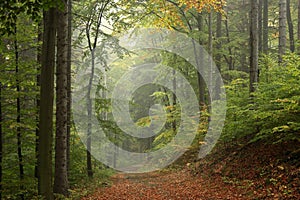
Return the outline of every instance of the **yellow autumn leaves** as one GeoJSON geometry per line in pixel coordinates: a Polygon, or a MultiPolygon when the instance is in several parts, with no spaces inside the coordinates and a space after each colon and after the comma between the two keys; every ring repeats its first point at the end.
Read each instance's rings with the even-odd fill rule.
{"type": "Polygon", "coordinates": [[[160,27],[164,27],[169,28],[179,27],[185,29],[184,21],[189,12],[192,13],[210,12],[213,10],[217,12],[221,12],[226,3],[225,0],[149,0],[149,7],[151,7],[153,13],[156,13],[156,18],[152,21],[152,25],[160,27]]]}

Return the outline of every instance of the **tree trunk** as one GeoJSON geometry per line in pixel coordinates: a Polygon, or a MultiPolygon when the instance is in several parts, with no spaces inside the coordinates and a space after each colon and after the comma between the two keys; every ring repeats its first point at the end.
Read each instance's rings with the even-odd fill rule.
{"type": "Polygon", "coordinates": [[[70,144],[71,126],[71,105],[72,101],[71,84],[71,66],[72,60],[71,62],[72,56],[71,58],[72,52],[72,0],[68,0],[68,36],[67,41],[68,45],[67,60],[67,170],[68,176],[69,178],[70,164],[70,144]]]}
{"type": "Polygon", "coordinates": [[[297,40],[300,41],[300,0],[298,0],[298,21],[297,19],[298,23],[298,29],[297,36],[297,40]]]}
{"type": "Polygon", "coordinates": [[[286,9],[287,19],[289,34],[290,50],[292,52],[296,51],[295,50],[295,45],[294,34],[293,25],[291,13],[290,4],[290,0],[286,0],[286,9]]]}
{"type": "Polygon", "coordinates": [[[91,68],[91,74],[89,78],[89,81],[87,94],[86,98],[87,108],[88,117],[87,138],[86,144],[87,148],[86,154],[87,152],[87,158],[86,162],[87,166],[87,171],[88,177],[92,178],[93,174],[91,156],[91,149],[92,121],[92,104],[91,93],[94,76],[95,70],[95,51],[98,44],[98,40],[100,33],[101,23],[102,25],[103,14],[107,6],[110,2],[109,0],[100,3],[101,5],[98,11],[98,13],[94,13],[89,16],[88,20],[85,25],[86,25],[86,35],[88,43],[88,47],[91,54],[92,59],[91,68]],[[96,15],[97,16],[96,20],[92,18],[96,15]],[[94,34],[90,33],[94,31],[94,34]],[[92,42],[92,36],[94,37],[92,42]]]}
{"type": "Polygon", "coordinates": [[[221,40],[222,34],[222,13],[217,13],[217,21],[216,34],[217,44],[216,46],[218,51],[216,57],[216,65],[219,71],[221,71],[221,62],[222,54],[220,52],[222,48],[222,44],[221,40]]]}
{"type": "Polygon", "coordinates": [[[262,21],[263,19],[263,0],[259,0],[258,7],[258,49],[260,54],[262,52],[263,34],[262,35],[263,25],[262,21]]]}
{"type": "Polygon", "coordinates": [[[262,47],[263,45],[262,49],[264,54],[267,54],[268,52],[268,18],[269,20],[268,13],[268,0],[264,0],[263,11],[263,42],[262,47]]]}
{"type": "MultiPolygon", "coordinates": [[[[297,19],[298,17],[297,22],[297,39],[299,43],[300,39],[300,0],[298,0],[298,15],[297,19]]],[[[297,49],[298,53],[299,55],[300,53],[300,47],[299,45],[297,49]]]]}
{"type": "Polygon", "coordinates": [[[38,149],[39,154],[38,155],[39,188],[39,194],[44,198],[48,200],[53,199],[52,182],[52,150],[53,128],[53,109],[54,87],[54,77],[55,55],[56,24],[56,8],[50,8],[49,10],[44,12],[44,31],[43,40],[42,55],[41,78],[41,87],[40,96],[41,100],[40,104],[39,125],[40,131],[38,149]]]}
{"type": "MultiPolygon", "coordinates": [[[[216,46],[218,53],[217,51],[216,60],[216,66],[219,71],[220,74],[221,72],[221,62],[222,57],[221,53],[222,45],[221,39],[222,35],[222,15],[221,13],[217,13],[217,26],[216,30],[217,46],[216,46]]],[[[215,94],[214,94],[216,99],[219,99],[220,97],[220,93],[221,93],[219,85],[221,80],[218,79],[216,85],[215,90],[215,94]]]]}
{"type": "MultiPolygon", "coordinates": [[[[35,173],[35,177],[38,178],[38,162],[37,164],[38,156],[38,150],[39,132],[39,118],[38,113],[37,114],[36,117],[36,127],[35,134],[36,132],[35,151],[36,156],[35,173]]],[[[37,50],[37,69],[36,67],[37,72],[36,79],[36,83],[37,87],[40,87],[40,80],[41,62],[41,47],[42,46],[38,45],[37,50]]],[[[42,37],[43,39],[42,32],[42,28],[40,23],[38,26],[38,38],[37,40],[39,44],[42,42],[42,37]]],[[[40,96],[38,95],[36,95],[36,104],[37,112],[38,112],[39,112],[40,106],[40,96]]]]}
{"type": "Polygon", "coordinates": [[[91,93],[93,80],[94,76],[95,60],[95,49],[91,50],[92,60],[91,73],[88,88],[87,99],[87,103],[88,121],[87,140],[87,152],[86,150],[87,156],[87,172],[89,178],[93,177],[92,163],[91,158],[91,144],[92,126],[92,121],[91,123],[92,117],[92,104],[91,93]]]}
{"type": "MultiPolygon", "coordinates": [[[[172,82],[173,86],[172,103],[173,108],[172,112],[173,110],[173,115],[172,128],[174,132],[175,134],[176,132],[176,126],[177,128],[176,119],[176,104],[177,100],[176,95],[177,84],[176,77],[176,71],[177,70],[173,69],[173,78],[172,82]]],[[[175,62],[173,63],[176,63],[176,56],[175,54],[173,58],[175,62]]]]}
{"type": "Polygon", "coordinates": [[[68,48],[67,43],[68,29],[67,24],[68,20],[67,15],[67,2],[68,1],[64,0],[64,10],[57,10],[57,56],[56,79],[56,127],[55,150],[55,164],[54,187],[54,192],[66,196],[68,195],[68,188],[67,165],[67,104],[68,100],[67,81],[67,54],[68,48]]]}
{"type": "Polygon", "coordinates": [[[278,58],[279,63],[282,63],[282,58],[285,53],[286,45],[286,0],[280,0],[279,3],[279,49],[278,58]]]}
{"type": "Polygon", "coordinates": [[[0,81],[0,200],[2,199],[2,169],[3,147],[3,134],[2,125],[3,121],[2,116],[2,84],[0,81]]]}
{"type": "Polygon", "coordinates": [[[256,0],[251,0],[251,16],[250,39],[250,93],[254,92],[255,90],[255,84],[257,83],[258,79],[258,1],[256,0]]]}
{"type": "MultiPolygon", "coordinates": [[[[233,56],[232,48],[229,45],[228,50],[229,54],[228,58],[226,55],[225,58],[225,59],[228,65],[228,69],[230,70],[234,70],[233,59],[232,55],[233,56]]],[[[226,34],[227,43],[229,44],[231,42],[230,37],[228,23],[228,18],[226,14],[225,24],[226,34]]]]}
{"type": "Polygon", "coordinates": [[[22,150],[22,141],[21,136],[22,138],[21,131],[21,112],[20,95],[20,91],[19,70],[19,53],[18,49],[17,32],[17,28],[15,25],[14,29],[14,33],[15,37],[14,42],[15,64],[15,69],[16,85],[17,97],[16,102],[17,114],[16,118],[17,128],[17,150],[19,169],[20,189],[20,199],[24,199],[24,193],[23,195],[24,185],[23,187],[24,173],[23,159],[22,150]]]}
{"type": "MultiPolygon", "coordinates": [[[[212,72],[213,74],[212,67],[212,62],[213,50],[213,40],[212,23],[212,13],[211,11],[208,15],[208,30],[209,34],[208,41],[208,61],[209,67],[208,74],[209,72],[208,85],[208,112],[211,113],[212,99],[212,95],[215,95],[210,92],[212,92],[213,84],[216,84],[212,82],[212,72]]],[[[210,121],[210,115],[208,120],[210,121]]]]}
{"type": "MultiPolygon", "coordinates": [[[[203,78],[199,72],[197,73],[198,81],[199,99],[199,103],[200,107],[204,106],[205,104],[205,82],[203,78]]],[[[203,31],[203,19],[202,14],[198,13],[198,17],[197,22],[199,32],[203,31]]],[[[196,56],[197,66],[199,68],[201,64],[199,62],[198,64],[199,58],[198,60],[197,55],[194,56],[196,56]]],[[[200,50],[200,56],[199,54],[200,59],[205,57],[202,55],[201,54],[203,54],[202,50],[200,50]]],[[[201,38],[199,38],[199,44],[202,45],[203,43],[201,38]]],[[[194,52],[197,52],[195,48],[194,52]]]]}

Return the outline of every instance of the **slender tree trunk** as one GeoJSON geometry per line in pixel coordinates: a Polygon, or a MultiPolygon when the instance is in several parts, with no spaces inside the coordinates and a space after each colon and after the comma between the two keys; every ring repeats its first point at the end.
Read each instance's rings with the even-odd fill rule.
{"type": "Polygon", "coordinates": [[[293,25],[291,13],[290,4],[290,0],[286,0],[286,7],[287,21],[289,33],[290,50],[292,52],[296,51],[295,50],[295,45],[293,25]]]}
{"type": "MultiPolygon", "coordinates": [[[[221,39],[222,35],[222,13],[217,13],[217,22],[216,33],[217,43],[216,47],[218,52],[217,51],[216,60],[216,66],[219,71],[219,73],[221,73],[221,69],[222,55],[221,56],[222,43],[221,39]]],[[[215,92],[215,98],[218,99],[220,98],[220,93],[221,93],[219,85],[221,80],[218,79],[216,83],[215,92]]]]}
{"type": "Polygon", "coordinates": [[[263,29],[263,0],[259,0],[258,7],[258,49],[260,53],[262,52],[263,34],[262,35],[263,29]]]}
{"type": "Polygon", "coordinates": [[[68,92],[67,83],[67,54],[68,48],[67,43],[68,29],[67,24],[68,20],[67,15],[67,1],[65,0],[63,2],[64,6],[64,10],[57,10],[57,17],[58,15],[57,24],[57,56],[56,79],[56,127],[55,150],[55,165],[54,186],[53,188],[54,192],[66,196],[68,195],[68,188],[67,165],[67,104],[68,100],[67,96],[68,92]]]}
{"type": "MultiPolygon", "coordinates": [[[[227,62],[229,71],[230,70],[234,70],[233,59],[232,55],[233,56],[232,48],[229,46],[228,48],[229,56],[226,56],[225,59],[227,62]]],[[[226,14],[225,25],[226,35],[227,43],[229,44],[231,42],[230,37],[228,22],[228,17],[226,14]]]]}
{"type": "Polygon", "coordinates": [[[2,199],[2,169],[3,147],[3,134],[2,125],[3,121],[2,114],[2,84],[0,81],[0,200],[2,199]]]}
{"type": "Polygon", "coordinates": [[[216,57],[216,65],[219,71],[221,71],[221,59],[222,57],[220,52],[222,48],[222,44],[221,40],[222,34],[222,15],[221,13],[217,13],[217,20],[216,35],[217,43],[216,47],[218,51],[216,57]]]}
{"type": "MultiPolygon", "coordinates": [[[[199,103],[200,107],[204,106],[205,104],[205,82],[203,78],[199,72],[197,73],[198,81],[199,99],[199,103]]],[[[203,31],[203,18],[201,13],[198,13],[198,17],[197,22],[199,32],[203,31]]],[[[201,54],[199,56],[201,60],[201,58],[204,58],[202,50],[200,49],[199,53],[201,54]]],[[[199,68],[201,64],[202,63],[198,63],[199,59],[199,58],[198,59],[196,54],[197,67],[199,68]]],[[[202,39],[203,38],[199,38],[199,44],[201,45],[203,44],[202,39]]],[[[197,52],[196,49],[193,51],[196,52],[197,52]]],[[[193,47],[195,48],[195,46],[193,47]]]]}
{"type": "Polygon", "coordinates": [[[91,73],[88,87],[87,100],[88,121],[87,140],[87,173],[89,178],[93,177],[92,163],[91,158],[91,144],[92,126],[91,120],[92,118],[92,106],[91,93],[93,80],[94,76],[95,58],[95,49],[91,50],[92,60],[91,73]]]}
{"type": "MultiPolygon", "coordinates": [[[[212,23],[212,13],[211,11],[208,15],[208,33],[209,31],[208,40],[208,52],[209,56],[208,58],[208,62],[210,66],[209,67],[209,87],[212,88],[212,62],[213,46],[213,40],[212,23]]],[[[212,95],[211,93],[210,95],[212,95]]]]}
{"type": "MultiPolygon", "coordinates": [[[[214,94],[211,93],[213,86],[214,83],[212,81],[212,77],[213,77],[212,73],[213,73],[212,67],[213,45],[213,39],[212,22],[212,13],[211,11],[208,15],[208,30],[209,34],[208,41],[208,55],[209,53],[208,60],[209,68],[208,72],[209,77],[208,82],[208,112],[211,113],[212,99],[214,94]]],[[[210,115],[209,117],[209,122],[210,120],[210,115]]]]}
{"type": "Polygon", "coordinates": [[[250,39],[250,93],[254,92],[255,90],[255,84],[257,83],[258,79],[258,1],[256,0],[251,0],[251,16],[250,39]]]}
{"type": "Polygon", "coordinates": [[[282,63],[282,58],[285,53],[286,47],[286,0],[280,0],[279,3],[279,47],[278,58],[279,63],[282,63]]]}
{"type": "Polygon", "coordinates": [[[21,136],[22,138],[21,131],[21,126],[20,128],[21,122],[21,112],[20,95],[20,91],[19,70],[19,54],[17,36],[17,28],[15,25],[14,30],[15,39],[14,42],[15,62],[15,69],[16,85],[17,97],[16,101],[17,115],[16,121],[17,125],[17,151],[19,167],[20,190],[20,199],[24,199],[24,193],[23,195],[24,185],[23,187],[24,173],[23,159],[22,150],[22,141],[21,136]]]}
{"type": "Polygon", "coordinates": [[[68,35],[67,42],[68,44],[67,61],[67,102],[68,100],[67,105],[67,168],[68,176],[69,178],[70,164],[70,144],[71,126],[71,110],[72,96],[71,89],[72,91],[71,84],[71,66],[72,60],[71,62],[72,56],[71,58],[72,52],[72,0],[68,0],[68,35]]]}
{"type": "Polygon", "coordinates": [[[87,137],[86,146],[87,144],[87,152],[86,150],[87,156],[87,171],[88,177],[92,178],[93,174],[91,156],[91,148],[92,124],[91,119],[92,121],[92,104],[91,93],[95,70],[95,51],[98,43],[98,39],[100,34],[100,27],[102,23],[103,15],[106,8],[110,2],[111,1],[107,0],[103,2],[102,2],[97,14],[96,15],[97,17],[95,22],[93,18],[93,13],[90,15],[86,24],[86,35],[88,43],[89,50],[91,54],[92,59],[91,74],[89,78],[88,90],[86,99],[87,107],[88,118],[87,137]],[[93,36],[90,31],[94,32],[93,36]],[[92,35],[93,37],[94,37],[92,42],[92,38],[92,35]]]}
{"type": "MultiPolygon", "coordinates": [[[[297,25],[297,38],[299,44],[300,38],[300,0],[298,0],[298,10],[297,25]]],[[[300,54],[300,46],[297,47],[298,54],[300,54]]]]}
{"type": "Polygon", "coordinates": [[[269,20],[268,13],[268,0],[264,0],[263,11],[263,43],[262,45],[263,53],[266,54],[268,53],[268,29],[269,31],[268,26],[268,18],[269,20]]]}
{"type": "Polygon", "coordinates": [[[38,147],[38,155],[39,189],[39,194],[44,198],[48,200],[53,200],[52,179],[52,150],[53,128],[53,110],[54,88],[54,77],[55,55],[56,26],[56,8],[50,8],[49,10],[44,12],[44,31],[43,40],[42,55],[41,78],[41,87],[40,96],[41,100],[40,104],[39,125],[40,131],[38,147]]]}
{"type": "MultiPolygon", "coordinates": [[[[113,167],[116,168],[117,160],[117,148],[118,150],[117,145],[115,145],[113,155],[113,167]]],[[[114,141],[116,144],[117,138],[117,134],[114,134],[114,141]]]]}
{"type": "MultiPolygon", "coordinates": [[[[36,156],[35,173],[35,177],[38,178],[38,162],[37,164],[38,156],[38,150],[39,132],[39,117],[37,112],[36,119],[36,127],[35,134],[36,132],[35,151],[36,156]]],[[[41,62],[41,46],[39,45],[37,49],[37,69],[36,84],[39,89],[40,86],[40,80],[41,62]]],[[[42,28],[40,23],[38,26],[38,43],[41,43],[42,41],[42,28]]],[[[36,106],[38,112],[40,108],[40,96],[38,95],[36,95],[36,106]]]]}
{"type": "MultiPolygon", "coordinates": [[[[176,93],[177,86],[176,79],[176,71],[177,70],[173,69],[173,78],[172,82],[173,86],[172,103],[173,108],[172,112],[173,110],[173,115],[172,128],[175,134],[176,130],[176,103],[177,102],[176,93]]],[[[173,58],[175,61],[176,64],[176,56],[175,54],[173,58]]]]}
{"type": "Polygon", "coordinates": [[[298,0],[298,21],[297,19],[298,23],[297,25],[298,25],[297,37],[297,40],[300,41],[300,0],[298,0]]]}

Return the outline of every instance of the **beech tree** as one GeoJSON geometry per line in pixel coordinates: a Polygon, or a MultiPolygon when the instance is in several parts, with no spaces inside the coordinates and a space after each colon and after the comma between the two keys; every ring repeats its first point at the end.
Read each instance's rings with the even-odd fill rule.
{"type": "MultiPolygon", "coordinates": [[[[236,142],[237,138],[251,138],[250,144],[267,138],[274,142],[299,141],[299,56],[286,51],[289,45],[290,51],[299,50],[295,43],[294,26],[298,26],[297,39],[300,40],[300,1],[280,0],[275,1],[265,0],[233,1],[213,0],[142,0],[138,1],[128,0],[113,1],[109,0],[74,1],[74,49],[79,50],[72,53],[72,7],[71,0],[58,0],[52,1],[38,0],[0,1],[0,168],[0,199],[52,199],[63,196],[72,199],[83,194],[77,194],[86,177],[110,174],[112,170],[92,159],[92,138],[94,132],[91,116],[95,114],[99,124],[104,128],[109,140],[121,148],[132,151],[143,152],[159,149],[173,139],[180,123],[181,104],[173,91],[161,86],[140,87],[133,95],[132,102],[138,104],[130,104],[130,111],[134,122],[139,125],[148,125],[150,121],[147,115],[152,105],[159,103],[166,109],[168,118],[159,135],[144,139],[139,139],[126,135],[117,125],[113,118],[109,99],[110,85],[103,82],[109,70],[120,65],[125,68],[133,63],[119,59],[115,65],[107,66],[106,59],[111,52],[124,55],[124,51],[118,44],[118,39],[114,36],[136,27],[163,27],[175,32],[183,33],[192,38],[201,45],[210,53],[223,77],[227,93],[228,111],[224,132],[220,139],[223,142],[236,142]],[[71,127],[71,85],[72,73],[77,67],[85,70],[86,85],[83,85],[83,106],[87,114],[87,125],[83,133],[78,129],[84,127],[78,123],[71,127]],[[81,136],[85,137],[86,149],[80,140],[81,136]],[[298,10],[292,9],[298,2],[298,10]],[[103,66],[101,71],[97,68],[98,64],[103,66]],[[71,58],[75,60],[71,69],[71,58]],[[96,113],[91,113],[93,105],[96,113]],[[69,193],[69,187],[75,189],[69,193]],[[254,102],[256,109],[251,109],[254,102]],[[249,90],[251,99],[249,103],[249,90]]],[[[212,76],[206,84],[202,77],[187,60],[168,52],[154,53],[150,59],[143,55],[137,59],[135,64],[152,61],[174,67],[168,72],[161,72],[162,77],[167,73],[173,73],[173,90],[178,92],[182,82],[174,76],[181,74],[186,78],[198,96],[199,104],[203,109],[196,138],[204,138],[209,122],[209,95],[219,95],[218,91],[212,91],[216,94],[208,94],[207,89],[213,86],[212,76]]],[[[106,158],[113,159],[113,166],[118,166],[117,153],[106,158]]],[[[203,57],[195,46],[188,53],[203,57]]],[[[205,67],[202,63],[196,63],[198,68],[205,67]]],[[[208,74],[213,75],[212,70],[207,70],[208,74]]],[[[108,83],[111,77],[107,77],[108,83]]]]}
{"type": "Polygon", "coordinates": [[[48,199],[53,199],[52,170],[52,150],[53,128],[53,111],[54,89],[54,73],[55,61],[56,27],[56,21],[57,17],[56,12],[56,8],[51,7],[50,9],[44,12],[43,25],[44,23],[43,41],[41,65],[40,99],[39,128],[38,157],[38,162],[39,194],[48,199]]]}
{"type": "Polygon", "coordinates": [[[290,0],[286,0],[286,12],[287,18],[286,16],[288,26],[289,38],[290,47],[290,51],[293,52],[295,51],[295,47],[294,34],[294,28],[291,14],[291,10],[290,6],[291,8],[290,0]]]}
{"type": "Polygon", "coordinates": [[[282,61],[282,56],[285,54],[286,50],[286,0],[279,0],[279,40],[278,55],[279,63],[283,62],[282,61]]]}
{"type": "Polygon", "coordinates": [[[250,32],[250,78],[250,93],[254,92],[255,90],[255,84],[257,83],[258,79],[258,1],[256,0],[251,0],[251,5],[250,32]]]}
{"type": "Polygon", "coordinates": [[[63,0],[63,8],[57,10],[57,54],[56,77],[56,126],[55,149],[55,166],[54,185],[53,192],[61,194],[67,196],[68,194],[67,154],[67,137],[68,115],[68,56],[68,20],[68,16],[67,12],[68,4],[67,0],[63,0]]]}
{"type": "Polygon", "coordinates": [[[3,124],[2,115],[3,115],[2,110],[2,82],[0,82],[0,200],[2,199],[2,179],[3,173],[2,169],[3,153],[3,135],[2,122],[3,124]]]}
{"type": "Polygon", "coordinates": [[[263,36],[262,49],[264,54],[267,54],[268,52],[268,42],[269,38],[268,31],[268,22],[269,24],[268,18],[269,20],[268,13],[268,0],[264,0],[263,3],[263,34],[262,32],[263,36]]]}
{"type": "Polygon", "coordinates": [[[68,48],[67,53],[67,150],[66,148],[67,154],[67,173],[69,178],[70,172],[70,147],[71,127],[71,116],[72,94],[71,89],[72,91],[71,82],[71,77],[72,71],[71,67],[72,61],[71,62],[72,56],[72,0],[68,0],[67,12],[68,18],[68,27],[67,34],[68,32],[67,39],[68,48]]]}
{"type": "Polygon", "coordinates": [[[300,41],[300,0],[298,0],[298,10],[297,25],[297,30],[298,28],[297,35],[297,40],[300,41]]]}

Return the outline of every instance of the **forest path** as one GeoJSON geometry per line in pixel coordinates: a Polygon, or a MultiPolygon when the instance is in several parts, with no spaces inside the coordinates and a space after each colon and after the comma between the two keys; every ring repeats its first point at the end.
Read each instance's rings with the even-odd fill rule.
{"type": "Polygon", "coordinates": [[[137,174],[124,174],[120,173],[113,176],[112,179],[112,185],[105,188],[100,188],[93,194],[82,199],[83,200],[212,200],[221,199],[223,200],[248,199],[245,195],[246,191],[231,184],[227,184],[223,182],[221,176],[207,177],[199,175],[192,175],[188,170],[182,170],[180,171],[166,171],[137,174]]]}

